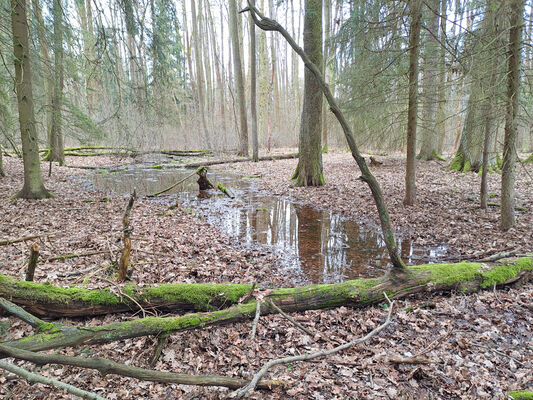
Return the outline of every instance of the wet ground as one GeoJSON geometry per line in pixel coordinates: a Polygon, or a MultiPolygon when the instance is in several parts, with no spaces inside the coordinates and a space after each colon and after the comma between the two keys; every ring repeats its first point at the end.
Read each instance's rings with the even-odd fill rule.
{"type": "MultiPolygon", "coordinates": [[[[211,169],[208,176],[215,183],[220,182],[231,190],[236,197],[231,199],[217,191],[212,190],[199,196],[196,174],[169,192],[152,200],[166,202],[199,214],[223,233],[239,239],[242,243],[253,246],[265,246],[267,250],[282,254],[281,261],[294,276],[304,275],[307,280],[316,283],[331,283],[359,277],[371,277],[383,275],[388,265],[387,251],[378,227],[361,226],[357,221],[349,220],[328,210],[319,210],[279,196],[275,196],[258,190],[255,176],[246,177],[224,173],[211,169]]],[[[99,190],[128,194],[135,188],[139,197],[160,191],[191,174],[195,170],[172,168],[144,164],[115,170],[102,170],[92,175],[92,184],[99,190]]],[[[406,262],[414,264],[439,261],[444,255],[445,247],[429,249],[416,248],[410,241],[399,238],[402,257],[406,262]]]]}

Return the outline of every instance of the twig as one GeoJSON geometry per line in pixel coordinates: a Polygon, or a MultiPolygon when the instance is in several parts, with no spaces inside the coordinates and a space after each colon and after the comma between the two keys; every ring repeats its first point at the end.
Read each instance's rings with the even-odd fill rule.
{"type": "Polygon", "coordinates": [[[497,294],[496,288],[497,286],[496,281],[493,286],[493,292],[495,297],[499,304],[502,304],[502,302],[497,294]]]}
{"type": "Polygon", "coordinates": [[[157,340],[157,344],[155,348],[152,356],[149,363],[150,367],[154,367],[158,360],[161,354],[164,345],[166,340],[170,335],[168,334],[164,334],[162,335],[158,335],[157,340]]]}
{"type": "Polygon", "coordinates": [[[86,399],[106,400],[105,398],[97,394],[83,390],[71,385],[57,380],[33,373],[27,370],[2,360],[0,360],[0,368],[13,373],[25,379],[30,383],[41,383],[54,386],[56,388],[64,390],[69,393],[80,397],[86,399]]]}
{"type": "Polygon", "coordinates": [[[26,271],[25,281],[33,281],[34,277],[34,275],[38,260],[39,256],[39,247],[37,243],[33,243],[31,247],[30,248],[30,255],[26,271]]]}
{"type": "MultiPolygon", "coordinates": [[[[248,381],[243,379],[214,375],[202,375],[198,376],[178,373],[157,371],[120,364],[108,359],[98,357],[94,358],[77,357],[54,354],[48,354],[38,353],[11,347],[4,344],[0,344],[0,353],[8,356],[42,365],[47,364],[53,364],[68,365],[96,370],[100,371],[103,375],[108,374],[114,374],[122,376],[131,377],[142,380],[165,383],[172,383],[188,385],[207,386],[216,386],[227,387],[231,389],[236,389],[244,386],[248,381]]],[[[280,386],[280,382],[269,380],[261,380],[257,386],[262,389],[269,389],[273,387],[280,386]]]]}
{"type": "Polygon", "coordinates": [[[315,336],[311,331],[296,321],[282,310],[269,299],[268,301],[269,305],[279,313],[295,326],[311,337],[315,336]]]}
{"type": "MultiPolygon", "coordinates": [[[[139,309],[142,313],[143,314],[143,318],[146,318],[146,313],[145,309],[141,306],[139,302],[134,299],[134,298],[123,292],[122,291],[119,285],[115,282],[109,280],[105,278],[98,278],[109,283],[113,285],[117,288],[118,291],[120,296],[124,296],[137,305],[139,309]]],[[[152,315],[157,315],[154,313],[149,313],[152,315]]]]}
{"type": "Polygon", "coordinates": [[[261,309],[260,303],[258,300],[256,303],[256,313],[254,319],[252,323],[251,340],[254,340],[255,338],[257,327],[259,321],[261,309]]]}
{"type": "Polygon", "coordinates": [[[495,352],[495,353],[513,360],[519,364],[519,365],[523,365],[525,364],[514,357],[513,357],[505,353],[495,349],[491,348],[490,347],[474,343],[468,343],[474,346],[495,352]]]}
{"type": "Polygon", "coordinates": [[[67,254],[56,256],[50,257],[45,260],[45,262],[55,261],[60,260],[76,258],[81,257],[85,257],[102,254],[106,254],[110,252],[109,250],[104,250],[100,251],[96,251],[84,253],[77,253],[67,254]]]}
{"type": "Polygon", "coordinates": [[[44,234],[27,236],[18,238],[0,240],[0,246],[7,245],[15,243],[22,242],[34,239],[46,237],[56,235],[57,233],[58,232],[54,232],[52,233],[48,233],[44,234]]]}
{"type": "Polygon", "coordinates": [[[363,337],[341,345],[329,350],[322,350],[317,352],[271,360],[264,364],[260,371],[256,373],[250,383],[244,387],[236,391],[231,395],[234,397],[241,398],[248,395],[249,392],[255,389],[256,385],[269,369],[276,365],[283,364],[293,363],[293,362],[310,360],[315,358],[328,356],[349,348],[355,345],[366,341],[380,332],[390,324],[394,301],[392,303],[386,294],[385,292],[384,295],[389,303],[389,311],[385,322],[373,330],[363,337]]]}
{"type": "Polygon", "coordinates": [[[437,361],[431,359],[416,357],[400,358],[402,357],[389,357],[388,361],[392,363],[403,364],[429,364],[434,363],[437,361]]]}
{"type": "Polygon", "coordinates": [[[26,311],[24,309],[2,297],[0,297],[0,307],[1,307],[10,314],[15,316],[27,323],[31,326],[38,329],[48,323],[26,311]]]}

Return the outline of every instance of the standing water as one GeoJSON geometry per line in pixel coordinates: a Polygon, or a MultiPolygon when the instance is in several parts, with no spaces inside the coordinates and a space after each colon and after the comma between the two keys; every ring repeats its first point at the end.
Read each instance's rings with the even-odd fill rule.
{"type": "MultiPolygon", "coordinates": [[[[331,283],[361,277],[373,277],[382,275],[389,266],[388,253],[380,231],[376,228],[364,227],[331,211],[317,209],[297,203],[286,198],[272,195],[259,191],[254,178],[242,177],[233,174],[210,171],[208,176],[212,182],[220,182],[235,194],[235,199],[230,199],[214,191],[208,196],[198,196],[197,175],[191,177],[170,192],[158,197],[154,201],[164,200],[179,204],[183,208],[193,208],[203,216],[207,222],[215,226],[224,233],[250,245],[263,245],[281,254],[281,261],[288,273],[304,277],[314,283],[331,283]]],[[[143,166],[132,166],[115,172],[93,174],[93,183],[97,189],[125,194],[131,193],[135,187],[139,196],[155,193],[170,186],[193,172],[185,169],[159,169],[143,166]]],[[[412,242],[400,239],[399,245],[402,257],[408,263],[433,262],[444,256],[444,246],[428,250],[414,247],[412,242]]]]}

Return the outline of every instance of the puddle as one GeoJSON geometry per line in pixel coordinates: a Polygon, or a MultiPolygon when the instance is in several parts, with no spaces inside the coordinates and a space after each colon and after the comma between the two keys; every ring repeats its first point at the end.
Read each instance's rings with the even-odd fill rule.
{"type": "MultiPolygon", "coordinates": [[[[237,238],[243,243],[254,246],[262,245],[281,254],[281,263],[293,277],[316,283],[331,283],[361,277],[375,277],[383,274],[389,267],[386,246],[378,229],[361,226],[355,221],[347,219],[330,211],[320,210],[293,202],[285,198],[271,195],[259,191],[253,178],[247,178],[211,170],[208,177],[214,182],[220,182],[233,191],[236,199],[230,199],[213,191],[211,197],[198,196],[197,176],[193,176],[171,191],[172,195],[159,197],[155,201],[178,202],[183,209],[191,208],[202,214],[206,221],[228,235],[237,238]]],[[[139,197],[165,189],[190,174],[194,170],[173,169],[159,169],[131,166],[123,170],[93,174],[93,183],[96,189],[126,194],[136,189],[139,197]]],[[[402,257],[406,262],[415,264],[434,262],[444,257],[446,248],[439,247],[428,250],[415,247],[411,242],[400,238],[400,249],[402,257]]]]}

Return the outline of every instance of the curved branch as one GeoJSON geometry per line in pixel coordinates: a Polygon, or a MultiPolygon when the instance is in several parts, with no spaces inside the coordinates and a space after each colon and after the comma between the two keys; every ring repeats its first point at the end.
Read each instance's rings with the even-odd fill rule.
{"type": "Polygon", "coordinates": [[[395,273],[403,273],[407,268],[400,257],[390,222],[388,212],[380,186],[376,179],[370,171],[356,144],[353,133],[341,110],[323,77],[320,70],[309,58],[302,48],[298,45],[287,31],[276,21],[266,17],[248,0],[248,8],[254,22],[260,29],[267,31],[276,31],[280,33],[303,61],[306,67],[311,71],[328,102],[330,109],[340,123],[352,154],[362,174],[361,179],[368,184],[373,196],[377,209],[381,224],[382,231],[389,255],[395,273]]]}

